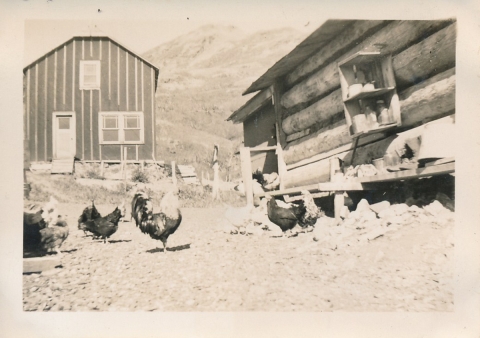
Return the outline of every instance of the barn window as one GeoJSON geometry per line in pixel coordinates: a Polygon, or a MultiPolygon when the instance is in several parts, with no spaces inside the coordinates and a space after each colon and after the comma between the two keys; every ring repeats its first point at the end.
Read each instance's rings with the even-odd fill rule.
{"type": "Polygon", "coordinates": [[[99,114],[99,126],[100,144],[144,144],[144,121],[142,112],[105,112],[99,114]]]}
{"type": "Polygon", "coordinates": [[[100,61],[80,61],[80,74],[79,78],[80,84],[80,90],[100,89],[100,61]]]}

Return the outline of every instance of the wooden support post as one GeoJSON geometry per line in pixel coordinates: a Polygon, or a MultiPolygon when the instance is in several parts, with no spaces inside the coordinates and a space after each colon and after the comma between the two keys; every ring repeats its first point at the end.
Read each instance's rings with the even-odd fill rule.
{"type": "Polygon", "coordinates": [[[275,125],[276,129],[277,148],[276,152],[278,164],[278,172],[280,180],[280,184],[279,189],[285,189],[285,183],[284,179],[287,171],[285,162],[283,154],[283,149],[286,145],[286,136],[282,128],[283,117],[284,109],[281,103],[281,96],[284,92],[283,83],[282,81],[278,81],[274,84],[273,97],[273,101],[275,113],[276,121],[275,125]]]}
{"type": "Polygon", "coordinates": [[[218,145],[214,145],[214,150],[213,154],[212,165],[214,172],[214,178],[212,188],[212,195],[213,199],[218,199],[219,197],[219,169],[218,156],[218,152],[219,148],[218,145]]]}
{"type": "Polygon", "coordinates": [[[175,190],[177,189],[177,185],[176,170],[175,161],[173,161],[171,162],[172,172],[172,180],[175,190]]]}
{"type": "Polygon", "coordinates": [[[344,205],[344,191],[335,191],[334,201],[334,205],[335,221],[336,225],[339,225],[341,221],[340,216],[341,210],[344,205]]]}
{"type": "Polygon", "coordinates": [[[127,147],[124,147],[123,150],[123,154],[122,169],[122,173],[125,184],[126,182],[126,176],[127,178],[126,171],[126,166],[127,154],[128,150],[127,147]]]}
{"type": "Polygon", "coordinates": [[[242,175],[245,189],[245,193],[247,202],[247,205],[253,205],[253,194],[252,175],[252,171],[250,153],[250,147],[241,147],[240,150],[241,163],[242,175]]]}

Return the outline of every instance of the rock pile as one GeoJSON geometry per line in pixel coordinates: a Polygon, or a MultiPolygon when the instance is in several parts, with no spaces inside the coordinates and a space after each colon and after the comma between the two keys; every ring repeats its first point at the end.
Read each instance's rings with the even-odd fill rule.
{"type": "Polygon", "coordinates": [[[343,220],[341,224],[336,226],[333,218],[325,217],[320,218],[315,225],[315,227],[313,239],[324,244],[328,249],[335,249],[341,246],[351,246],[360,243],[365,243],[385,235],[387,233],[393,232],[404,226],[413,226],[430,224],[433,227],[443,227],[454,220],[454,214],[452,211],[453,202],[445,195],[439,193],[436,200],[422,208],[415,205],[410,206],[405,203],[399,204],[391,204],[387,201],[370,205],[364,198],[359,202],[355,211],[350,212],[346,206],[342,210],[341,217],[343,220]]]}

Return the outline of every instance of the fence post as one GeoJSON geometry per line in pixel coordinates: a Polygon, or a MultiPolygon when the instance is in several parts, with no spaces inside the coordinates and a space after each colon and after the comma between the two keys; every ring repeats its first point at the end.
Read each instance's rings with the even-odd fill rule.
{"type": "Polygon", "coordinates": [[[253,205],[253,192],[252,175],[252,171],[250,151],[250,147],[241,147],[240,151],[242,174],[245,190],[247,205],[253,205]]]}

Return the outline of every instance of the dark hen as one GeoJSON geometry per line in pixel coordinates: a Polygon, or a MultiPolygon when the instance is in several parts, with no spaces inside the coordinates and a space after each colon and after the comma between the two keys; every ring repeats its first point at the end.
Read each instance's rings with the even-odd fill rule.
{"type": "Polygon", "coordinates": [[[151,238],[162,241],[164,248],[164,253],[167,253],[167,243],[168,237],[174,233],[178,228],[182,220],[182,216],[179,207],[178,197],[172,192],[168,192],[162,199],[160,206],[160,212],[155,214],[147,212],[143,213],[140,222],[136,224],[144,234],[149,234],[151,238]]]}
{"type": "Polygon", "coordinates": [[[52,197],[49,202],[44,206],[40,208],[35,205],[31,206],[24,211],[23,229],[24,233],[23,239],[24,253],[31,254],[43,254],[50,251],[54,251],[60,254],[60,247],[68,236],[69,231],[67,223],[58,215],[57,206],[56,208],[58,202],[52,197]]]}
{"type": "Polygon", "coordinates": [[[270,221],[279,226],[283,232],[293,229],[306,212],[306,209],[304,205],[298,205],[290,204],[288,208],[279,206],[274,198],[268,195],[267,210],[268,217],[270,221]]]}
{"type": "Polygon", "coordinates": [[[94,200],[92,200],[92,205],[85,208],[80,216],[78,220],[78,229],[83,230],[85,234],[87,236],[87,232],[85,228],[85,222],[99,218],[101,218],[101,215],[96,208],[94,204],[94,200]]]}
{"type": "Polygon", "coordinates": [[[115,233],[118,229],[118,224],[120,220],[125,214],[123,204],[116,207],[114,211],[106,216],[86,221],[80,224],[78,229],[91,232],[95,237],[101,237],[106,244],[106,239],[115,233]]]}

